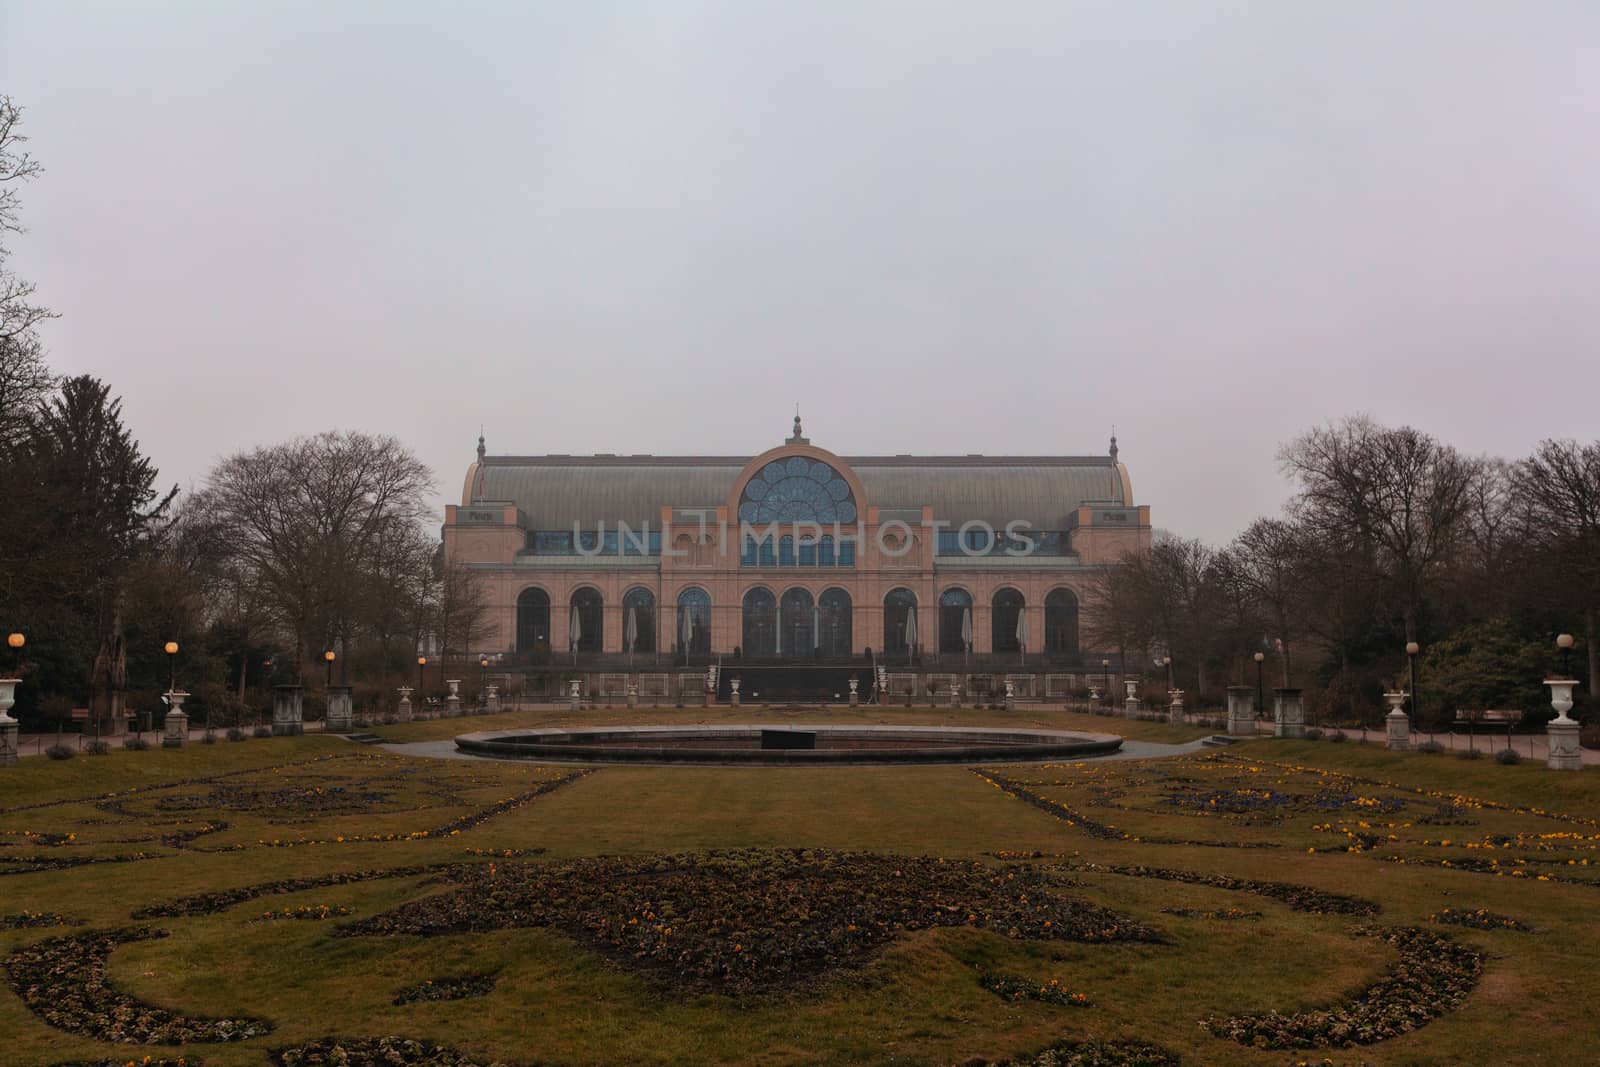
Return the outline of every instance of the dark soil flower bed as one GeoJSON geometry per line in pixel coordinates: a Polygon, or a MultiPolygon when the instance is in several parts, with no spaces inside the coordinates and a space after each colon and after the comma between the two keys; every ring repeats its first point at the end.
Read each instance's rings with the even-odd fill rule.
{"type": "Polygon", "coordinates": [[[169,936],[166,931],[143,928],[126,928],[45,939],[13,951],[3,963],[11,987],[40,1020],[59,1029],[108,1042],[151,1044],[240,1041],[268,1033],[274,1028],[269,1021],[249,1018],[212,1019],[187,1016],[139,1000],[111,986],[106,974],[106,961],[119,944],[169,936]]]}
{"type": "Polygon", "coordinates": [[[142,1056],[135,1059],[125,1058],[106,1058],[89,1061],[78,1060],[55,1063],[52,1067],[201,1067],[203,1061],[197,1058],[189,1057],[171,1058],[142,1056]]]}
{"type": "Polygon", "coordinates": [[[746,849],[648,857],[601,857],[550,864],[493,864],[456,868],[448,877],[459,885],[455,892],[432,895],[340,929],[345,935],[438,935],[526,927],[555,927],[622,963],[647,968],[678,985],[733,994],[781,989],[864,961],[903,932],[947,926],[974,926],[1014,938],[1089,942],[1160,941],[1156,932],[1111,911],[1057,895],[1046,876],[1028,868],[1002,869],[975,862],[813,849],[746,849]]]}
{"type": "Polygon", "coordinates": [[[1065,1006],[1087,1007],[1093,1004],[1085,993],[1072,991],[1060,985],[1058,980],[1052,979],[1043,984],[1014,975],[1002,974],[985,974],[979,976],[979,983],[983,988],[1005,1000],[1014,1001],[1028,1000],[1065,1006]]]}
{"type": "Polygon", "coordinates": [[[995,787],[1043,812],[1102,840],[1122,840],[1148,843],[1205,847],[1252,849],[1274,849],[1280,847],[1278,843],[1270,841],[1236,842],[1133,835],[1123,831],[1112,825],[1099,822],[1064,804],[1045,797],[998,773],[974,769],[975,773],[995,787]]]}
{"type": "Polygon", "coordinates": [[[428,1041],[389,1036],[350,1038],[331,1037],[271,1051],[270,1062],[278,1067],[418,1067],[507,1067],[502,1062],[472,1057],[453,1048],[428,1041]]]}
{"type": "Polygon", "coordinates": [[[1150,1043],[1134,1041],[1107,1041],[1093,1039],[1085,1041],[1068,1040],[1056,1043],[1038,1052],[1010,1061],[1006,1061],[993,1067],[1179,1067],[1181,1060],[1177,1055],[1159,1046],[1150,1043]]]}
{"type": "Polygon", "coordinates": [[[24,911],[7,915],[0,915],[0,930],[9,930],[83,925],[83,920],[70,919],[55,913],[32,912],[24,911]]]}
{"type": "Polygon", "coordinates": [[[1201,920],[1232,921],[1260,919],[1263,913],[1233,908],[1210,910],[1165,907],[1161,909],[1162,913],[1182,918],[1201,920]]]}
{"type": "Polygon", "coordinates": [[[1377,903],[1360,898],[1295,884],[1261,881],[1182,870],[1151,867],[1140,864],[1105,864],[1086,862],[1069,862],[1062,865],[1067,870],[1092,873],[1107,873],[1172,881],[1256,894],[1280,901],[1294,910],[1314,914],[1339,914],[1361,916],[1375,916],[1381,909],[1377,903]]]}
{"type": "Polygon", "coordinates": [[[463,976],[431,980],[403,989],[397,993],[392,1002],[398,1006],[417,1002],[450,1001],[486,995],[494,989],[497,979],[491,974],[471,974],[463,976]]]}
{"type": "Polygon", "coordinates": [[[242,903],[267,895],[275,895],[381,879],[411,877],[451,869],[451,863],[362,870],[295,879],[286,879],[200,894],[148,906],[133,912],[133,919],[165,918],[215,914],[242,903]]]}
{"type": "Polygon", "coordinates": [[[308,921],[321,921],[331,918],[346,917],[353,914],[352,909],[341,905],[330,906],[326,905],[303,905],[297,907],[265,911],[258,916],[252,918],[250,922],[264,922],[285,920],[308,921]]]}
{"type": "Polygon", "coordinates": [[[1440,934],[1416,927],[1363,931],[1359,934],[1378,937],[1399,949],[1400,960],[1374,984],[1351,995],[1331,1008],[1285,1015],[1276,1012],[1254,1015],[1207,1018],[1200,1024],[1214,1034],[1251,1047],[1269,1049],[1343,1047],[1371,1044],[1405,1034],[1458,1007],[1480,980],[1485,954],[1440,934]]]}
{"type": "Polygon", "coordinates": [[[140,852],[126,855],[73,857],[0,857],[0,876],[18,875],[46,871],[55,871],[102,863],[126,863],[155,858],[160,854],[140,852]]]}
{"type": "Polygon", "coordinates": [[[154,804],[155,809],[166,813],[221,810],[244,814],[255,814],[282,821],[333,815],[371,813],[390,800],[391,794],[379,791],[362,791],[341,786],[319,787],[288,787],[270,790],[259,790],[231,784],[219,784],[206,795],[194,794],[161,797],[154,804]]]}
{"type": "Polygon", "coordinates": [[[445,836],[472,828],[491,818],[504,813],[597,772],[593,769],[582,769],[543,783],[534,789],[498,802],[487,807],[460,817],[430,831],[431,836],[445,836]]]}
{"type": "Polygon", "coordinates": [[[1534,932],[1534,928],[1520,920],[1484,909],[1462,911],[1446,908],[1431,916],[1431,922],[1483,930],[1512,930],[1520,932],[1534,932]]]}

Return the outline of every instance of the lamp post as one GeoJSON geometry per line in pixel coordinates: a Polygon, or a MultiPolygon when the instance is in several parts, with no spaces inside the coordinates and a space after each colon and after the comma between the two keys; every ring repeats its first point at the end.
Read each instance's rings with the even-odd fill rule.
{"type": "Polygon", "coordinates": [[[1102,690],[1106,695],[1106,701],[1110,704],[1111,698],[1109,691],[1109,659],[1103,657],[1102,662],[1102,690]]]}
{"type": "Polygon", "coordinates": [[[25,635],[19,632],[11,632],[7,638],[7,646],[11,649],[16,673],[20,674],[22,650],[26,640],[25,635]]]}
{"type": "Polygon", "coordinates": [[[1562,678],[1571,678],[1570,663],[1570,653],[1575,643],[1573,635],[1569,633],[1558,634],[1556,641],[1560,656],[1560,673],[1562,678]]]}
{"type": "Polygon", "coordinates": [[[176,657],[179,651],[179,644],[174,641],[167,641],[164,646],[164,651],[169,657],[170,668],[171,666],[169,681],[169,693],[176,691],[175,676],[176,657]]]}
{"type": "Polygon", "coordinates": [[[1166,669],[1168,686],[1168,692],[1171,693],[1174,688],[1173,663],[1172,659],[1169,655],[1163,657],[1162,662],[1166,669]]]}
{"type": "Polygon", "coordinates": [[[1258,651],[1252,656],[1257,667],[1258,679],[1256,707],[1256,714],[1259,719],[1264,711],[1264,683],[1263,676],[1265,653],[1258,651]]]}
{"type": "Polygon", "coordinates": [[[1420,705],[1417,688],[1416,658],[1420,651],[1419,643],[1410,640],[1405,646],[1405,651],[1408,658],[1408,662],[1411,708],[1412,717],[1419,723],[1421,722],[1420,705]]]}
{"type": "Polygon", "coordinates": [[[486,702],[486,673],[489,662],[487,656],[480,657],[480,702],[486,702]]]}
{"type": "Polygon", "coordinates": [[[336,659],[336,654],[334,650],[328,649],[323,654],[326,667],[325,690],[331,689],[331,677],[333,665],[336,659]]]}
{"type": "Polygon", "coordinates": [[[426,656],[419,656],[417,659],[418,671],[418,685],[417,689],[419,706],[421,706],[423,699],[424,670],[427,662],[426,656]]]}

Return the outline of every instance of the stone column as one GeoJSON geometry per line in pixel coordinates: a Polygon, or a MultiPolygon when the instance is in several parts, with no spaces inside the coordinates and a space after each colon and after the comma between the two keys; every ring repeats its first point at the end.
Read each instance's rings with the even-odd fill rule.
{"type": "Polygon", "coordinates": [[[574,679],[570,681],[569,690],[569,710],[574,711],[579,711],[581,706],[581,680],[574,679]]]}
{"type": "Polygon", "coordinates": [[[859,703],[859,696],[858,691],[859,679],[852,675],[848,681],[849,694],[848,699],[848,707],[857,707],[859,703]]]}
{"type": "Polygon", "coordinates": [[[1229,686],[1226,691],[1227,695],[1227,731],[1229,735],[1240,736],[1253,736],[1255,732],[1255,716],[1252,700],[1252,690],[1246,686],[1229,686]]]}
{"type": "Polygon", "coordinates": [[[325,729],[332,732],[346,732],[351,729],[353,716],[353,688],[349,686],[330,686],[328,690],[325,729]]]}
{"type": "Polygon", "coordinates": [[[495,685],[488,685],[486,688],[486,710],[490,713],[494,713],[500,711],[499,691],[499,687],[495,685]]]}
{"type": "Polygon", "coordinates": [[[280,685],[274,687],[272,732],[274,736],[298,736],[303,734],[302,687],[297,685],[280,685]]]}
{"type": "Polygon", "coordinates": [[[180,748],[186,745],[188,737],[188,716],[180,709],[189,693],[180,691],[170,691],[164,695],[168,698],[168,710],[165,717],[162,741],[163,748],[180,748]]]}
{"type": "Polygon", "coordinates": [[[1275,728],[1274,737],[1295,739],[1304,737],[1305,730],[1304,719],[1304,708],[1301,688],[1274,688],[1275,698],[1274,708],[1275,728]]]}
{"type": "Polygon", "coordinates": [[[20,679],[0,678],[0,766],[14,765],[18,762],[19,722],[8,714],[15,701],[15,688],[19,683],[20,679]]]}
{"type": "Polygon", "coordinates": [[[1411,746],[1410,733],[1410,719],[1403,709],[1408,694],[1401,692],[1385,692],[1384,697],[1390,709],[1385,717],[1386,733],[1386,748],[1393,750],[1409,750],[1411,746]]]}
{"type": "Polygon", "coordinates": [[[448,691],[445,707],[445,717],[458,717],[462,716],[461,699],[459,693],[460,679],[446,680],[448,691]]]}
{"type": "Polygon", "coordinates": [[[741,680],[737,677],[730,679],[730,688],[731,692],[730,703],[733,707],[741,707],[740,694],[740,686],[741,680]]]}
{"type": "Polygon", "coordinates": [[[1577,681],[1569,679],[1554,679],[1545,681],[1552,691],[1552,706],[1558,713],[1558,717],[1547,725],[1548,746],[1547,767],[1553,770],[1581,771],[1582,763],[1579,739],[1580,724],[1566,715],[1573,705],[1572,692],[1577,681]]]}
{"type": "Polygon", "coordinates": [[[412,688],[407,686],[397,688],[400,695],[396,717],[398,722],[405,723],[413,720],[413,710],[411,700],[412,688]]]}
{"type": "Polygon", "coordinates": [[[1186,723],[1183,696],[1184,691],[1180,689],[1173,689],[1170,694],[1171,698],[1169,705],[1169,724],[1181,725],[1186,723]]]}
{"type": "Polygon", "coordinates": [[[1138,682],[1132,679],[1128,679],[1124,681],[1126,695],[1124,703],[1124,717],[1131,719],[1137,718],[1140,708],[1136,692],[1138,682]]]}

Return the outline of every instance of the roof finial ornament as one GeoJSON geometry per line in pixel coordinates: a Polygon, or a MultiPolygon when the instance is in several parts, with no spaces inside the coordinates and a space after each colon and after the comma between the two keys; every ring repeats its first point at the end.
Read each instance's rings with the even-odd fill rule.
{"type": "Polygon", "coordinates": [[[480,435],[478,439],[476,453],[479,461],[482,461],[486,455],[486,448],[484,434],[482,425],[480,425],[480,435]]]}
{"type": "Polygon", "coordinates": [[[790,444],[806,444],[810,442],[803,436],[801,417],[799,411],[799,406],[796,402],[796,412],[793,422],[793,434],[786,442],[790,444]]]}
{"type": "Polygon", "coordinates": [[[1115,425],[1113,423],[1110,441],[1109,454],[1114,463],[1117,461],[1119,451],[1115,429],[1115,425]]]}

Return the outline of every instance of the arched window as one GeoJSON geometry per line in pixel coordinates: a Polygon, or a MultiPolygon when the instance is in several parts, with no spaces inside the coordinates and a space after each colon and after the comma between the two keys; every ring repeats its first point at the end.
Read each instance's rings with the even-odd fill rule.
{"type": "Polygon", "coordinates": [[[1018,629],[1025,603],[1022,593],[1012,588],[1002,588],[994,594],[991,604],[991,615],[993,651],[997,653],[1021,651],[1018,629]]]}
{"type": "Polygon", "coordinates": [[[1051,591],[1045,598],[1045,649],[1052,654],[1067,657],[1075,657],[1079,651],[1079,600],[1071,590],[1060,588],[1051,591]]]}
{"type": "Polygon", "coordinates": [[[832,587],[823,591],[819,599],[819,621],[817,643],[822,656],[830,658],[849,658],[852,653],[852,601],[848,592],[842,588],[832,587]]]}
{"type": "Polygon", "coordinates": [[[794,537],[790,535],[784,535],[779,539],[778,566],[791,567],[796,565],[795,544],[794,537]]]}
{"type": "Polygon", "coordinates": [[[581,587],[571,594],[569,609],[569,651],[575,646],[575,651],[582,653],[600,652],[603,648],[603,599],[599,591],[591,587],[581,587]],[[572,625],[575,616],[577,624],[577,642],[572,642],[572,625]]]}
{"type": "Polygon", "coordinates": [[[681,591],[677,600],[678,613],[676,643],[679,651],[699,655],[709,654],[711,644],[711,598],[705,591],[697,587],[691,587],[681,591]]]}
{"type": "Polygon", "coordinates": [[[758,558],[760,566],[767,567],[776,566],[776,557],[774,549],[774,540],[769,535],[760,542],[758,558]]]}
{"type": "Polygon", "coordinates": [[[779,611],[780,628],[778,653],[788,659],[810,660],[814,658],[816,646],[817,607],[810,592],[802,588],[791,588],[782,594],[779,611]]]}
{"type": "Polygon", "coordinates": [[[909,657],[914,651],[915,646],[921,644],[921,637],[916,627],[917,598],[913,592],[904,588],[894,588],[884,598],[884,625],[883,650],[885,657],[891,661],[902,656],[909,657]]]}
{"type": "Polygon", "coordinates": [[[550,654],[550,597],[543,589],[529,588],[520,594],[517,601],[516,628],[516,649],[518,653],[531,652],[537,656],[550,654]]]}
{"type": "Polygon", "coordinates": [[[639,653],[653,653],[657,650],[656,635],[656,606],[653,592],[643,587],[634,587],[625,594],[623,600],[623,638],[624,650],[639,653]],[[629,648],[630,625],[632,629],[633,642],[629,648]]]}
{"type": "Polygon", "coordinates": [[[835,556],[835,541],[831,535],[823,535],[820,541],[818,552],[818,561],[820,566],[834,566],[836,561],[835,556]]]}
{"type": "Polygon", "coordinates": [[[965,653],[971,638],[971,618],[972,598],[966,591],[958,588],[944,590],[940,597],[939,624],[939,649],[941,653],[965,653]]]}
{"type": "Polygon", "coordinates": [[[742,492],[737,517],[743,523],[804,522],[854,524],[857,520],[857,509],[850,487],[840,474],[826,463],[801,456],[791,456],[767,464],[747,482],[742,492]]]}
{"type": "Polygon", "coordinates": [[[773,657],[776,651],[777,625],[777,603],[772,591],[757,586],[747,592],[743,599],[743,624],[742,647],[745,657],[773,657]]]}

